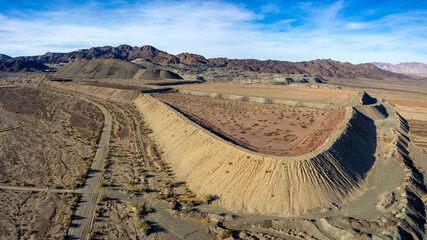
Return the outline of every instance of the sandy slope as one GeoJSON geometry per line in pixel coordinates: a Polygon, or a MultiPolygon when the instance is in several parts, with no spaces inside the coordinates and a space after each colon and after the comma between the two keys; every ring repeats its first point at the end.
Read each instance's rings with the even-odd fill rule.
{"type": "Polygon", "coordinates": [[[138,65],[133,63],[120,60],[112,59],[95,59],[97,60],[85,61],[79,61],[71,63],[67,65],[57,72],[53,76],[64,78],[128,78],[132,78],[142,67],[138,65]]]}
{"type": "MultiPolygon", "coordinates": [[[[276,157],[260,154],[241,148],[221,139],[195,124],[163,103],[148,95],[140,95],[134,102],[138,110],[143,114],[145,122],[153,131],[152,137],[163,151],[162,158],[170,163],[175,174],[178,179],[186,182],[190,189],[199,195],[208,194],[218,195],[218,205],[234,212],[240,212],[259,213],[271,215],[290,216],[330,208],[335,208],[335,205],[342,205],[360,196],[365,190],[367,177],[375,161],[375,154],[378,138],[374,120],[380,120],[387,117],[387,112],[381,107],[381,103],[369,102],[373,99],[364,96],[363,101],[366,105],[347,108],[347,116],[332,134],[325,144],[316,150],[306,155],[295,157],[276,157]]],[[[116,100],[125,99],[135,99],[126,97],[126,90],[114,90],[102,87],[104,93],[116,93],[116,100]]],[[[103,94],[102,99],[112,99],[108,94],[103,94]]],[[[81,91],[85,89],[76,89],[81,91]]]]}
{"type": "Polygon", "coordinates": [[[86,85],[78,85],[76,88],[76,85],[71,83],[61,83],[51,82],[50,84],[55,87],[68,90],[75,91],[83,93],[97,97],[102,99],[118,101],[127,102],[131,102],[136,99],[139,95],[139,91],[135,90],[127,90],[111,88],[98,87],[86,85]]]}
{"type": "Polygon", "coordinates": [[[281,215],[292,215],[306,212],[312,209],[331,207],[332,203],[341,204],[358,195],[358,189],[363,186],[364,178],[375,160],[374,156],[376,136],[375,128],[371,119],[365,117],[357,111],[349,109],[345,120],[332,135],[327,143],[317,150],[309,154],[294,158],[274,157],[258,154],[235,146],[218,138],[199,127],[192,124],[181,115],[152,97],[144,96],[135,101],[137,107],[143,114],[147,123],[154,131],[153,137],[159,144],[164,152],[165,159],[171,163],[178,178],[185,180],[190,188],[198,194],[213,194],[218,195],[220,205],[234,211],[281,215]]]}

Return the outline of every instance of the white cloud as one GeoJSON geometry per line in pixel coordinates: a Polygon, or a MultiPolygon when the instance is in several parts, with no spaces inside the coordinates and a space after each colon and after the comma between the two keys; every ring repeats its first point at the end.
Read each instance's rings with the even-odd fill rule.
{"type": "Polygon", "coordinates": [[[346,24],[348,30],[353,30],[362,29],[367,27],[367,24],[363,23],[353,22],[349,22],[348,24],[347,22],[347,26],[346,24]]]}
{"type": "MultiPolygon", "coordinates": [[[[148,44],[171,53],[190,52],[201,54],[207,57],[250,58],[298,61],[324,58],[328,58],[355,63],[377,61],[396,62],[407,61],[427,61],[426,52],[426,28],[425,11],[388,16],[378,20],[369,22],[347,20],[339,14],[346,5],[342,0],[324,8],[315,8],[309,4],[302,5],[302,10],[308,13],[306,19],[294,19],[294,16],[286,16],[272,24],[262,24],[263,15],[259,15],[240,6],[230,3],[215,1],[201,2],[191,1],[156,1],[143,5],[128,5],[124,8],[106,10],[100,9],[93,2],[88,6],[68,11],[38,12],[24,18],[17,18],[0,15],[0,52],[12,55],[32,55],[43,54],[48,51],[68,52],[85,47],[109,45],[115,46],[123,43],[139,46],[148,44]],[[305,25],[297,25],[304,20],[305,25]]],[[[274,6],[265,6],[264,12],[274,11],[274,6]]]]}

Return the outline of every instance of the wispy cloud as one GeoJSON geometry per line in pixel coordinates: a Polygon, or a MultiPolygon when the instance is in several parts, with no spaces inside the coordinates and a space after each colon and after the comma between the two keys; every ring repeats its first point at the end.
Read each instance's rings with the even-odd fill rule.
{"type": "Polygon", "coordinates": [[[102,4],[94,1],[67,9],[30,11],[0,14],[0,52],[12,55],[29,55],[42,54],[48,51],[68,51],[95,46],[127,44],[139,46],[149,44],[174,54],[186,51],[197,53],[210,57],[275,59],[297,61],[321,58],[330,58],[342,61],[349,61],[354,63],[376,61],[396,62],[407,61],[427,61],[427,10],[423,9],[390,14],[374,19],[367,20],[360,16],[347,16],[342,12],[352,3],[341,0],[328,5],[321,5],[314,3],[294,4],[292,12],[283,12],[274,4],[261,6],[258,11],[239,4],[221,1],[168,1],[133,4],[120,1],[115,3],[118,7],[106,7],[102,4]],[[276,18],[268,19],[273,14],[276,18]]]}

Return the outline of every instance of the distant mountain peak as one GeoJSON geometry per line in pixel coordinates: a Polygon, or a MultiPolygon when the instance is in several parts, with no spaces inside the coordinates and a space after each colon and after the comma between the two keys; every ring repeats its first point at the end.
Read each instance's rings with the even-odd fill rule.
{"type": "Polygon", "coordinates": [[[0,71],[9,72],[34,72],[43,71],[49,69],[47,66],[39,62],[35,61],[18,59],[10,59],[8,60],[0,61],[0,71]]]}
{"type": "Polygon", "coordinates": [[[427,72],[427,64],[420,62],[405,62],[397,64],[386,63],[380,62],[373,62],[374,65],[381,69],[397,73],[410,74],[426,74],[427,72]]]}
{"type": "Polygon", "coordinates": [[[206,58],[201,55],[184,52],[186,53],[181,53],[175,56],[180,60],[181,63],[190,64],[206,64],[209,62],[206,58]]]}
{"type": "Polygon", "coordinates": [[[13,58],[9,56],[4,54],[0,54],[0,60],[8,60],[13,58]]]}

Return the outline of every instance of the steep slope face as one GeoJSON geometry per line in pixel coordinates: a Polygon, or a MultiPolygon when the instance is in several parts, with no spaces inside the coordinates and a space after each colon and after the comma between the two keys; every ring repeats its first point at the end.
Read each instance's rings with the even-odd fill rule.
{"type": "Polygon", "coordinates": [[[143,79],[154,80],[173,79],[182,79],[179,75],[170,71],[159,69],[141,69],[132,77],[135,79],[143,79]]]}
{"type": "Polygon", "coordinates": [[[0,60],[9,60],[13,58],[9,56],[4,54],[0,54],[0,60]]]}
{"type": "Polygon", "coordinates": [[[49,67],[39,62],[27,60],[14,59],[10,59],[12,60],[0,61],[0,71],[11,72],[31,72],[42,71],[48,69],[49,69],[49,67]]]}
{"type": "Polygon", "coordinates": [[[359,195],[367,173],[375,161],[376,132],[373,121],[352,108],[348,109],[346,118],[339,126],[326,143],[313,152],[305,155],[291,158],[270,156],[256,153],[243,149],[223,140],[194,124],[177,112],[150,96],[142,96],[135,101],[136,106],[143,115],[147,124],[154,132],[152,136],[159,145],[163,152],[164,159],[170,163],[178,179],[185,181],[191,190],[199,194],[213,194],[219,197],[219,205],[233,211],[268,214],[287,216],[308,212],[313,209],[331,208],[333,204],[342,204],[359,195]]]}
{"type": "Polygon", "coordinates": [[[50,85],[60,89],[64,89],[70,91],[74,91],[93,96],[97,97],[97,98],[120,102],[131,103],[140,96],[140,91],[136,90],[129,90],[119,89],[104,87],[99,87],[84,85],[76,85],[72,83],[67,83],[49,82],[50,85]]]}
{"type": "Polygon", "coordinates": [[[385,63],[379,62],[373,62],[374,65],[381,69],[397,73],[414,74],[420,74],[427,73],[427,64],[420,62],[408,62],[396,64],[385,63]]]}
{"type": "Polygon", "coordinates": [[[68,53],[47,53],[41,56],[37,57],[37,61],[45,63],[59,63],[64,62],[84,60],[99,59],[117,59],[131,61],[139,58],[143,58],[154,62],[163,64],[174,63],[179,63],[179,59],[172,55],[147,45],[142,47],[134,47],[127,45],[121,45],[117,47],[106,46],[102,47],[95,47],[88,49],[83,49],[75,51],[68,53]]]}
{"type": "Polygon", "coordinates": [[[200,55],[188,53],[181,53],[175,56],[179,59],[179,60],[181,63],[190,64],[207,64],[208,62],[208,60],[202,56],[200,55]]]}
{"type": "Polygon", "coordinates": [[[61,70],[54,74],[55,77],[68,78],[116,78],[129,79],[133,77],[142,67],[136,64],[124,61],[112,59],[99,59],[95,60],[89,61],[84,61],[74,62],[62,68],[61,70]]]}

